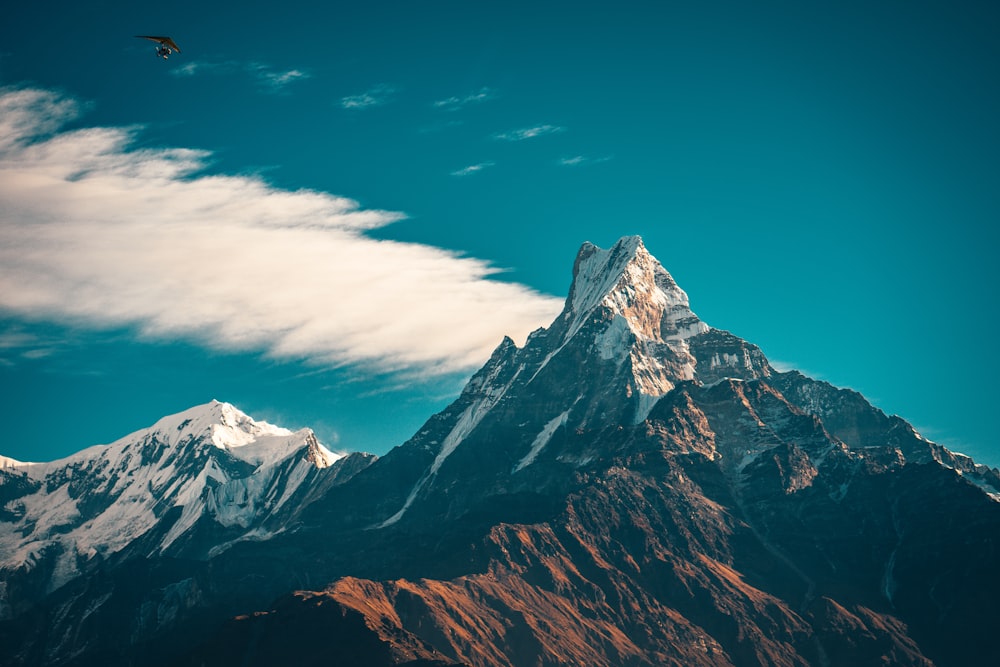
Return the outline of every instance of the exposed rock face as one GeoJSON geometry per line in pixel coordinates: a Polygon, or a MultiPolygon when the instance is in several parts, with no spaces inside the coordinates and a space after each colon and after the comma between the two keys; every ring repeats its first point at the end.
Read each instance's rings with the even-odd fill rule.
{"type": "MultiPolygon", "coordinates": [[[[0,640],[13,639],[15,663],[91,664],[142,659],[153,650],[170,664],[271,664],[286,657],[301,664],[462,664],[480,666],[602,665],[939,665],[1000,664],[1000,646],[990,635],[999,620],[996,567],[1000,560],[1000,474],[920,437],[904,420],[884,415],[857,393],[772,368],[756,346],[699,321],[682,290],[634,236],[605,251],[585,243],[574,266],[574,281],[561,316],[519,348],[506,339],[451,406],[431,418],[411,440],[373,463],[354,464],[341,475],[312,485],[283,531],[169,559],[162,551],[130,551],[97,579],[75,579],[0,628],[0,640]],[[73,630],[81,640],[53,651],[53,633],[73,630]],[[102,622],[68,619],[68,610],[102,622]]],[[[7,495],[30,493],[33,482],[21,480],[7,495]]]]}

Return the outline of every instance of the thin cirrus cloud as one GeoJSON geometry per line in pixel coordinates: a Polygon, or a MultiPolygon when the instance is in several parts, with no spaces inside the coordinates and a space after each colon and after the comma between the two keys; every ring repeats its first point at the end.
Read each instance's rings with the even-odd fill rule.
{"type": "Polygon", "coordinates": [[[258,62],[218,61],[207,61],[203,60],[189,62],[170,70],[174,76],[187,77],[206,75],[218,75],[241,71],[245,72],[264,90],[271,92],[284,92],[290,83],[310,78],[310,74],[300,69],[278,70],[258,62]]]}
{"type": "Polygon", "coordinates": [[[395,88],[386,84],[380,84],[362,93],[343,97],[340,101],[340,106],[345,109],[356,110],[364,109],[372,107],[381,106],[388,103],[395,92],[395,88]]]}
{"type": "Polygon", "coordinates": [[[451,175],[459,177],[468,176],[475,174],[489,167],[494,166],[494,162],[489,161],[468,166],[458,170],[451,172],[451,175]]]}
{"type": "Polygon", "coordinates": [[[490,279],[498,270],[487,262],[424,245],[373,239],[363,233],[404,218],[399,212],[363,209],[354,201],[322,192],[279,190],[254,177],[203,174],[208,153],[185,148],[138,149],[132,145],[137,130],[102,126],[63,131],[63,124],[79,115],[81,105],[50,90],[0,88],[0,261],[0,308],[13,316],[104,328],[132,327],[145,337],[161,340],[181,339],[228,351],[249,351],[331,365],[354,363],[380,370],[431,373],[467,370],[480,364],[506,333],[519,340],[557,314],[561,301],[524,286],[490,279]]]}
{"type": "Polygon", "coordinates": [[[308,78],[311,76],[299,69],[294,69],[283,71],[276,71],[262,65],[258,65],[255,71],[255,75],[258,81],[263,85],[273,90],[284,90],[290,83],[308,78]]]}
{"type": "Polygon", "coordinates": [[[457,111],[468,106],[482,103],[495,98],[496,96],[494,91],[487,87],[483,87],[477,92],[463,96],[454,96],[433,102],[433,107],[445,111],[457,111]]]}
{"type": "Polygon", "coordinates": [[[559,160],[559,165],[573,167],[590,165],[603,163],[612,160],[611,156],[595,156],[578,155],[570,157],[564,157],[559,160]]]}
{"type": "Polygon", "coordinates": [[[552,134],[564,132],[565,128],[549,124],[545,124],[496,134],[494,136],[497,140],[516,142],[552,134]]]}

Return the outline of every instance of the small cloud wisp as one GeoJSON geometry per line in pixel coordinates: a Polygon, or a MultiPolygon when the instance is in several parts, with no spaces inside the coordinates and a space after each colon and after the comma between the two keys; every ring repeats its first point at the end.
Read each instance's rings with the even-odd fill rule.
{"type": "Polygon", "coordinates": [[[191,61],[170,70],[173,75],[179,77],[189,77],[205,75],[220,75],[228,73],[243,71],[250,75],[264,91],[276,93],[284,93],[288,85],[294,82],[310,78],[310,73],[297,69],[281,71],[257,62],[244,63],[235,61],[191,61]]]}
{"type": "Polygon", "coordinates": [[[450,175],[459,177],[468,176],[479,172],[496,164],[493,162],[489,161],[468,166],[450,173],[450,175]]]}
{"type": "Polygon", "coordinates": [[[385,84],[381,84],[362,93],[341,98],[340,105],[343,109],[358,110],[384,105],[388,103],[391,97],[396,92],[394,87],[385,84]]]}
{"type": "Polygon", "coordinates": [[[467,106],[485,102],[495,98],[495,92],[486,86],[476,92],[462,97],[455,96],[433,102],[434,108],[445,111],[457,111],[467,106]]]}
{"type": "Polygon", "coordinates": [[[562,158],[557,162],[563,166],[575,167],[605,163],[613,159],[609,156],[604,156],[594,157],[583,155],[577,155],[575,156],[562,158]]]}
{"type": "Polygon", "coordinates": [[[552,125],[547,124],[500,133],[493,136],[497,139],[504,141],[516,142],[534,138],[541,136],[564,132],[565,128],[552,125]]]}

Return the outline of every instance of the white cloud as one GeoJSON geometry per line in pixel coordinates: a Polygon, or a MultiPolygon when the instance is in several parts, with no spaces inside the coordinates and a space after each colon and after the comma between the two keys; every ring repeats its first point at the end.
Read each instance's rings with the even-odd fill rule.
{"type": "Polygon", "coordinates": [[[391,96],[396,92],[394,87],[384,84],[380,84],[363,93],[344,97],[341,99],[340,104],[344,109],[363,109],[375,106],[380,106],[386,104],[391,96]]]}
{"type": "Polygon", "coordinates": [[[564,157],[559,160],[559,164],[563,166],[579,166],[597,164],[603,163],[611,160],[611,156],[606,156],[594,157],[582,155],[577,155],[570,157],[564,157]]]}
{"type": "Polygon", "coordinates": [[[68,341],[65,336],[55,337],[39,331],[37,327],[33,329],[26,328],[20,322],[3,321],[0,325],[0,366],[10,367],[15,366],[18,360],[34,360],[47,358],[66,346],[68,341]]]}
{"type": "Polygon", "coordinates": [[[288,85],[295,81],[311,78],[307,72],[297,69],[281,71],[264,64],[256,62],[224,61],[190,61],[169,71],[175,76],[185,77],[201,75],[222,75],[241,71],[247,73],[259,84],[261,88],[269,92],[283,92],[288,85]]]}
{"type": "Polygon", "coordinates": [[[39,94],[39,91],[26,89],[0,88],[0,137],[0,151],[7,151],[19,142],[25,142],[54,132],[65,123],[77,117],[81,112],[81,106],[76,100],[52,94],[39,94]]]}
{"type": "Polygon", "coordinates": [[[187,77],[211,73],[222,73],[232,71],[236,69],[236,62],[230,62],[224,63],[204,61],[188,61],[181,65],[170,69],[170,73],[176,77],[187,77]]]}
{"type": "Polygon", "coordinates": [[[468,166],[464,168],[451,172],[451,176],[466,176],[474,174],[481,171],[486,168],[494,166],[495,162],[483,162],[477,164],[468,166]]]}
{"type": "Polygon", "coordinates": [[[466,106],[473,104],[478,104],[495,98],[495,93],[487,87],[483,87],[477,92],[461,97],[455,96],[433,102],[433,107],[447,111],[456,111],[466,106]]]}
{"type": "Polygon", "coordinates": [[[565,131],[565,128],[548,124],[538,126],[510,131],[494,135],[496,139],[507,141],[520,141],[550,134],[559,133],[565,131]]]}
{"type": "Polygon", "coordinates": [[[0,308],[16,316],[108,328],[128,326],[151,338],[192,340],[218,349],[258,351],[282,358],[299,358],[330,365],[358,363],[381,370],[447,372],[479,366],[505,333],[519,340],[557,314],[561,301],[522,286],[489,279],[497,270],[486,262],[429,246],[371,239],[363,231],[399,221],[401,213],[361,208],[356,201],[321,192],[279,190],[254,177],[201,174],[208,153],[185,148],[137,149],[130,144],[137,130],[116,128],[59,129],[80,105],[47,90],[0,89],[0,308]]]}
{"type": "Polygon", "coordinates": [[[310,75],[302,70],[294,69],[283,71],[276,71],[264,65],[257,65],[254,71],[255,76],[260,84],[273,91],[282,91],[291,83],[300,80],[310,78],[310,75]]]}

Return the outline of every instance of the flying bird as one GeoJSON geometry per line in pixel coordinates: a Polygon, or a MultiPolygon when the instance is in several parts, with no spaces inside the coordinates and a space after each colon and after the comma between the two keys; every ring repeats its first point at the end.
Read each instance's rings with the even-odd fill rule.
{"type": "Polygon", "coordinates": [[[138,35],[134,37],[150,40],[157,43],[156,53],[160,57],[166,59],[174,52],[180,53],[180,49],[171,37],[162,36],[138,35]]]}

